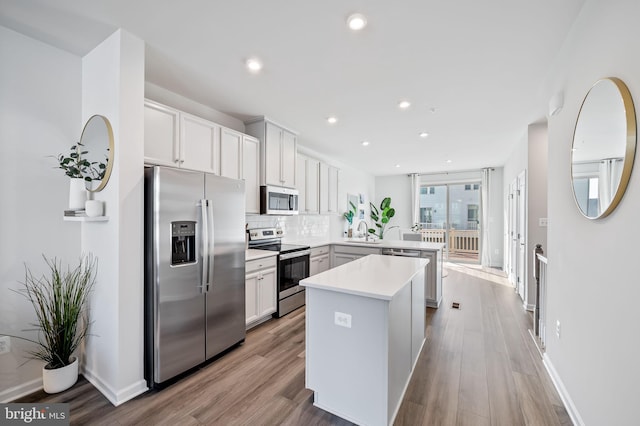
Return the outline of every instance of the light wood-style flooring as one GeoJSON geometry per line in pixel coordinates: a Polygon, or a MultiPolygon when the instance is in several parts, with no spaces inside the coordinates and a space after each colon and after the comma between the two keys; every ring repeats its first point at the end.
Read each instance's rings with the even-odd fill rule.
{"type": "MultiPolygon", "coordinates": [[[[419,359],[396,420],[395,425],[570,425],[571,421],[546,372],[529,333],[531,318],[522,308],[522,303],[513,289],[451,269],[444,281],[444,301],[439,309],[427,309],[427,341],[419,359]],[[461,303],[460,311],[450,308],[453,301],[461,303]]],[[[152,391],[115,408],[84,379],[63,394],[47,395],[41,392],[22,398],[19,402],[69,402],[72,424],[161,425],[349,425],[350,423],[313,406],[313,394],[304,387],[304,307],[284,317],[265,323],[249,331],[244,344],[217,360],[162,391],[152,391]]]]}

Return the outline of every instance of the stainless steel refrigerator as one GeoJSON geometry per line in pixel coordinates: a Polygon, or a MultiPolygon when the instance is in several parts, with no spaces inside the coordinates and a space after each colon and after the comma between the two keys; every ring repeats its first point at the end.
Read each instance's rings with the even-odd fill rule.
{"type": "Polygon", "coordinates": [[[245,209],[244,182],[203,173],[156,166],[145,169],[145,376],[150,387],[155,387],[206,361],[245,339],[245,209]]]}

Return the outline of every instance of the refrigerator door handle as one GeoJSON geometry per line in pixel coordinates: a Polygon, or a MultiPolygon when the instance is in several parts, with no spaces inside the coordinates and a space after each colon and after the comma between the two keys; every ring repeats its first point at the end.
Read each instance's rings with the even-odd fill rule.
{"type": "Polygon", "coordinates": [[[206,291],[208,292],[213,282],[214,254],[214,227],[213,200],[207,200],[207,217],[208,229],[207,244],[208,242],[207,251],[207,272],[206,291]]]}
{"type": "Polygon", "coordinates": [[[209,226],[208,213],[209,209],[208,206],[209,200],[202,199],[200,203],[201,211],[201,223],[202,261],[202,279],[200,287],[202,293],[206,293],[208,291],[209,273],[209,226]]]}

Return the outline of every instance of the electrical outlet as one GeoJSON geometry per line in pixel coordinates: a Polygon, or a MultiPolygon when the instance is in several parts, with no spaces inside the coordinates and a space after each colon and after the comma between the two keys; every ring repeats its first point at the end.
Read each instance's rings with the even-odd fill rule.
{"type": "Polygon", "coordinates": [[[542,227],[547,227],[548,225],[548,218],[539,218],[539,226],[542,227]]]}
{"type": "Polygon", "coordinates": [[[352,318],[350,314],[343,313],[339,312],[335,312],[334,319],[334,323],[339,326],[347,328],[351,328],[351,320],[352,318]]]}
{"type": "Polygon", "coordinates": [[[559,340],[561,333],[561,325],[559,320],[557,320],[556,325],[556,335],[559,340]]]}
{"type": "Polygon", "coordinates": [[[10,337],[8,336],[1,336],[0,339],[0,355],[2,354],[9,353],[11,349],[10,341],[10,337]]]}

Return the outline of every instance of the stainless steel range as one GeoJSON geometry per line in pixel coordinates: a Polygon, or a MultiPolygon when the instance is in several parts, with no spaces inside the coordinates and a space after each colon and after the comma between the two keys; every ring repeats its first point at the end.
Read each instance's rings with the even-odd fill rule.
{"type": "Polygon", "coordinates": [[[249,248],[267,250],[278,251],[278,302],[277,311],[273,316],[281,317],[305,304],[305,289],[299,285],[299,281],[309,276],[310,260],[310,247],[304,245],[284,244],[280,241],[283,235],[282,230],[275,228],[259,228],[249,230],[249,248]]]}

